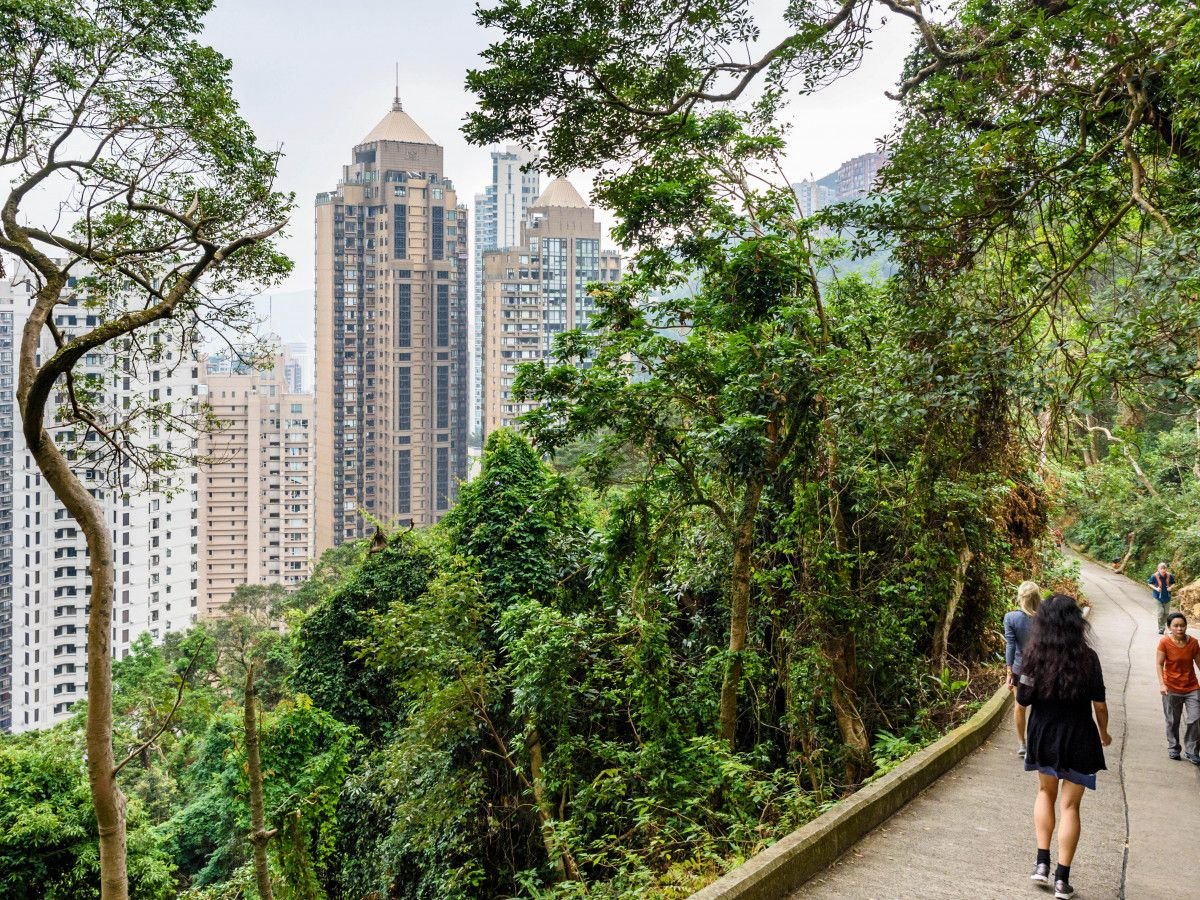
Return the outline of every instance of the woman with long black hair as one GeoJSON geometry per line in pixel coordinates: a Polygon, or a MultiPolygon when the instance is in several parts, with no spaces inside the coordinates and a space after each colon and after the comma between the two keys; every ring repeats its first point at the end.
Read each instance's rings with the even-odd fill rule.
{"type": "Polygon", "coordinates": [[[1023,656],[1017,703],[1029,708],[1025,770],[1038,772],[1039,786],[1033,813],[1038,855],[1031,879],[1036,883],[1054,886],[1056,900],[1068,900],[1076,895],[1068,880],[1080,833],[1080,805],[1085,789],[1096,789],[1096,773],[1105,768],[1103,748],[1111,743],[1103,677],[1098,657],[1087,641],[1086,623],[1074,598],[1056,593],[1040,605],[1029,645],[1023,656]],[[1056,821],[1055,804],[1059,801],[1058,864],[1052,881],[1050,874],[1050,844],[1056,821]]]}

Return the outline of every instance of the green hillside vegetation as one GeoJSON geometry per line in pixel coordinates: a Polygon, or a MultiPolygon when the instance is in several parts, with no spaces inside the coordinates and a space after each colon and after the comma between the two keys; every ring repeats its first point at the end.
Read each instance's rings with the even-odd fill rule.
{"type": "MultiPolygon", "coordinates": [[[[958,558],[943,546],[887,541],[866,567],[846,566],[847,584],[813,585],[798,547],[820,547],[811,498],[770,494],[760,525],[734,743],[715,732],[729,656],[723,649],[729,615],[728,536],[696,510],[685,511],[667,485],[644,483],[599,494],[547,466],[524,438],[501,431],[489,440],[481,473],[443,524],[428,532],[399,532],[376,554],[359,545],[334,551],[328,563],[340,573],[287,596],[274,589],[242,589],[232,618],[203,624],[154,648],[146,638],[115,667],[116,749],[129,806],[132,897],[234,898],[253,894],[255,880],[245,717],[246,673],[252,667],[270,876],[275,897],[383,897],[583,896],[680,896],[812,816],[867,775],[937,736],[962,686],[928,674],[928,655],[958,558]],[[837,703],[852,702],[868,745],[865,754],[845,740],[837,703]],[[268,626],[272,611],[291,623],[285,634],[268,626]]],[[[84,715],[54,729],[0,741],[0,892],[6,896],[94,897],[95,829],[80,751],[84,715]]],[[[931,514],[899,490],[903,473],[875,469],[862,483],[897,488],[887,511],[847,503],[846,528],[864,537],[914,525],[931,514]]],[[[934,486],[963,522],[988,496],[934,486]]],[[[995,577],[968,586],[981,622],[991,621],[995,577]]],[[[966,658],[985,656],[982,630],[954,639],[952,650],[966,658]]]]}

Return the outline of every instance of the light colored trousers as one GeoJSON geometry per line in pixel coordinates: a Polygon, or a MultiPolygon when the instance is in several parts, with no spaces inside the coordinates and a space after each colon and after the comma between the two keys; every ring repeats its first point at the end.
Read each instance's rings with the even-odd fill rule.
{"type": "Polygon", "coordinates": [[[1164,633],[1167,625],[1167,617],[1172,610],[1173,604],[1171,601],[1165,603],[1156,601],[1157,609],[1158,629],[1160,633],[1164,633]]]}
{"type": "Polygon", "coordinates": [[[1169,693],[1161,695],[1166,725],[1166,732],[1169,750],[1173,753],[1178,753],[1180,749],[1179,733],[1181,713],[1186,712],[1183,743],[1184,753],[1193,758],[1197,757],[1200,750],[1200,689],[1185,694],[1169,693]]]}

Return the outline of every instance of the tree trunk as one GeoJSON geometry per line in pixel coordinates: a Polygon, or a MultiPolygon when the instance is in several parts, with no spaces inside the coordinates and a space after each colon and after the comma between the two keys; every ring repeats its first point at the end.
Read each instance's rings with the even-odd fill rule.
{"type": "Polygon", "coordinates": [[[1085,467],[1090,467],[1098,464],[1101,457],[1096,433],[1094,429],[1094,423],[1091,415],[1085,415],[1085,441],[1082,448],[1082,453],[1085,467]]]}
{"type": "Polygon", "coordinates": [[[529,753],[533,794],[544,845],[549,860],[556,870],[559,880],[568,879],[578,882],[582,881],[578,868],[569,850],[565,845],[559,847],[553,831],[551,808],[546,796],[543,772],[543,751],[538,728],[532,727],[525,745],[529,753]]]}
{"type": "Polygon", "coordinates": [[[1055,417],[1052,410],[1048,408],[1037,415],[1037,421],[1039,434],[1038,438],[1037,457],[1039,471],[1045,472],[1048,467],[1050,438],[1055,424],[1055,417]]]}
{"type": "Polygon", "coordinates": [[[1123,573],[1127,564],[1133,553],[1136,541],[1136,532],[1131,531],[1126,536],[1126,550],[1123,556],[1114,568],[1114,572],[1119,574],[1123,573]]]}
{"type": "Polygon", "coordinates": [[[856,648],[853,634],[845,630],[826,645],[826,655],[831,664],[833,675],[831,701],[843,742],[851,752],[852,762],[848,767],[847,776],[850,781],[856,782],[870,767],[870,743],[865,724],[858,709],[855,688],[857,681],[856,648]]]}
{"type": "Polygon", "coordinates": [[[964,545],[959,554],[959,561],[949,600],[945,608],[942,619],[935,633],[931,661],[937,673],[943,670],[947,663],[948,644],[949,634],[963,594],[967,570],[974,553],[964,545]]]}
{"type": "MultiPolygon", "coordinates": [[[[44,426],[48,390],[33,392],[41,329],[45,318],[34,315],[27,321],[22,341],[18,398],[26,443],[43,477],[83,532],[87,545],[91,585],[88,644],[86,747],[89,782],[98,827],[101,900],[128,900],[125,800],[116,778],[112,739],[112,639],[115,574],[112,538],[101,507],[79,480],[44,426]]],[[[43,291],[55,292],[59,288],[51,282],[43,291]]]]}
{"type": "Polygon", "coordinates": [[[1197,407],[1194,412],[1196,439],[1196,459],[1193,466],[1193,474],[1196,479],[1200,480],[1200,407],[1197,407]]]}
{"type": "Polygon", "coordinates": [[[731,577],[730,606],[729,657],[720,696],[719,737],[729,743],[731,751],[736,749],[736,729],[738,709],[738,692],[743,671],[743,654],[747,640],[755,523],[762,490],[762,481],[753,481],[748,486],[733,536],[733,557],[731,577]]]}
{"type": "Polygon", "coordinates": [[[248,772],[252,829],[250,839],[252,845],[255,871],[260,900],[273,900],[267,852],[267,844],[273,833],[266,830],[263,795],[263,784],[257,722],[257,701],[254,682],[254,664],[246,664],[244,715],[244,725],[248,772]]]}
{"type": "MultiPolygon", "coordinates": [[[[826,656],[830,660],[834,674],[831,697],[832,704],[843,742],[851,752],[852,763],[847,767],[847,780],[854,782],[871,767],[870,743],[865,723],[857,705],[857,678],[856,645],[854,635],[845,622],[835,624],[835,635],[826,648],[826,656]]],[[[837,474],[839,459],[833,427],[827,418],[823,424],[826,441],[829,498],[828,506],[833,535],[839,555],[837,579],[853,591],[851,572],[847,570],[844,562],[848,555],[847,530],[840,503],[840,486],[837,474]]]]}
{"type": "MultiPolygon", "coordinates": [[[[128,900],[125,799],[116,778],[113,750],[112,677],[112,656],[111,645],[115,580],[111,535],[99,506],[72,474],[69,478],[87,498],[87,512],[73,514],[85,535],[88,548],[92,591],[89,617],[86,740],[89,781],[98,828],[102,900],[128,900]]],[[[63,491],[39,461],[39,467],[58,497],[63,500],[63,491]]]]}
{"type": "MultiPolygon", "coordinates": [[[[831,690],[831,702],[844,745],[850,750],[851,760],[847,767],[847,781],[856,782],[870,767],[870,743],[866,727],[857,703],[857,680],[856,645],[853,632],[846,622],[836,620],[828,624],[831,637],[825,648],[825,654],[830,663],[834,677],[831,690]]],[[[847,530],[840,503],[840,485],[838,477],[839,457],[834,426],[826,416],[822,424],[825,441],[828,498],[827,505],[832,533],[839,559],[835,573],[838,582],[845,585],[848,592],[853,591],[852,574],[844,564],[848,554],[847,530]]]]}

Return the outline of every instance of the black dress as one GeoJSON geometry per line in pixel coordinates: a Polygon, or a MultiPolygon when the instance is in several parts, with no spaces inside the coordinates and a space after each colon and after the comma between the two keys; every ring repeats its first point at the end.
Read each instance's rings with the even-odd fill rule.
{"type": "Polygon", "coordinates": [[[1071,700],[1041,696],[1036,685],[1026,675],[1022,675],[1017,694],[1017,702],[1030,708],[1026,732],[1027,753],[1025,759],[1025,769],[1040,771],[1093,787],[1095,773],[1106,768],[1100,734],[1093,718],[1092,702],[1105,702],[1105,687],[1099,659],[1093,650],[1088,649],[1088,658],[1083,662],[1088,674],[1083,696],[1071,700]],[[1071,778],[1068,773],[1092,777],[1088,779],[1071,778]]]}

